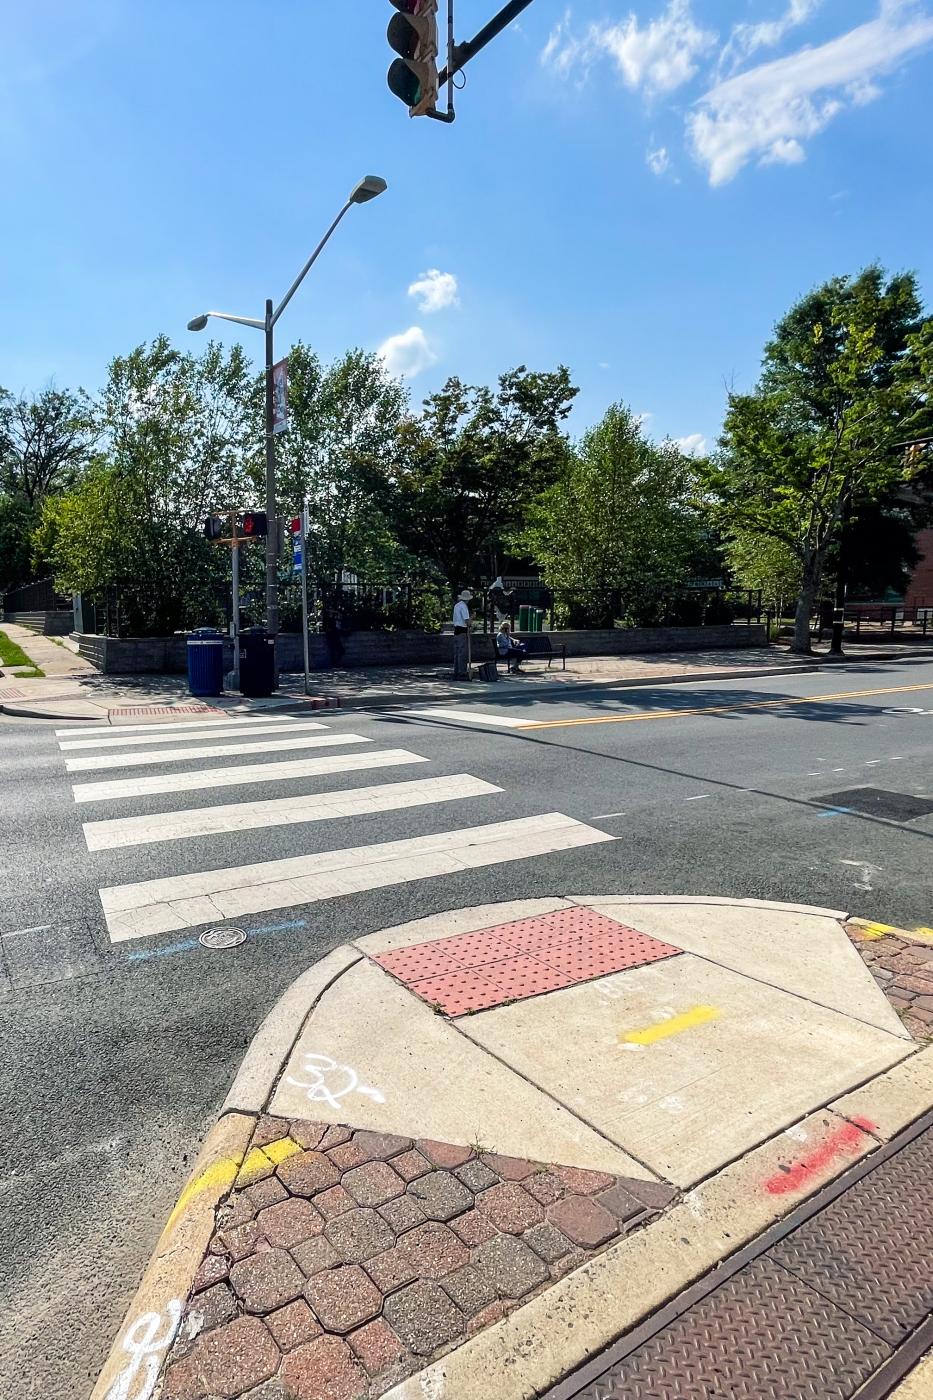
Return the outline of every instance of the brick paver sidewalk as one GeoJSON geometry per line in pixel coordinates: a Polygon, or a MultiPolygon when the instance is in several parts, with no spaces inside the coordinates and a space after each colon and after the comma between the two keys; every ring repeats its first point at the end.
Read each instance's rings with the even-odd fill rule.
{"type": "Polygon", "coordinates": [[[311,1122],[262,1118],[234,1190],[218,1213],[217,1227],[193,1286],[168,1363],[162,1392],[166,1400],[249,1396],[251,1400],[348,1400],[376,1396],[492,1323],[670,1205],[677,1193],[661,1184],[483,1153],[480,1148],[419,1140],[311,1122]]]}

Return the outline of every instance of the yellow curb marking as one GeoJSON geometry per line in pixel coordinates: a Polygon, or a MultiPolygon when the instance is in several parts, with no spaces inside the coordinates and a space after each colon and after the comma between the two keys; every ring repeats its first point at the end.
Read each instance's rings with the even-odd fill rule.
{"type": "Polygon", "coordinates": [[[523,729],[534,729],[599,724],[615,724],[674,718],[682,716],[723,713],[764,708],[806,704],[819,704],[845,699],[929,689],[933,689],[933,683],[836,693],[822,696],[790,697],[753,702],[739,702],[727,705],[695,707],[619,716],[598,716],[594,717],[531,722],[518,726],[523,729]]]}
{"type": "Polygon", "coordinates": [[[166,1232],[170,1230],[194,1199],[209,1190],[219,1193],[225,1191],[235,1183],[239,1177],[246,1177],[257,1172],[268,1174],[268,1170],[303,1149],[290,1138],[284,1138],[260,1148],[253,1148],[244,1159],[223,1157],[212,1163],[184,1188],[166,1224],[166,1232]]]}
{"type": "Polygon", "coordinates": [[[716,1019],[722,1014],[718,1009],[710,1005],[699,1005],[686,1012],[669,1018],[654,1025],[643,1029],[625,1033],[619,1037],[620,1043],[646,1046],[677,1034],[683,1031],[716,1019]]]}

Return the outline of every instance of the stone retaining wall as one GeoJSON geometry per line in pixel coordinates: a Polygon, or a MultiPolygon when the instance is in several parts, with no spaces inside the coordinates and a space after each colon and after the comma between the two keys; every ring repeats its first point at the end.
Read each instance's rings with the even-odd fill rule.
{"type": "Polygon", "coordinates": [[[66,611],[36,612],[5,612],[0,615],[5,622],[22,626],[39,635],[56,636],[63,636],[71,633],[75,624],[72,610],[66,611]]]}
{"type": "MultiPolygon", "coordinates": [[[[767,638],[764,624],[699,627],[556,631],[549,634],[555,647],[566,645],[568,657],[621,655],[669,651],[680,652],[766,646],[767,638]]],[[[113,638],[90,634],[77,634],[80,655],[106,674],[167,673],[183,674],[186,669],[186,641],[184,635],[164,638],[113,638]]],[[[402,665],[446,666],[452,664],[452,635],[400,631],[396,632],[356,632],[345,638],[344,665],[351,667],[402,665]]],[[[292,672],[304,670],[301,634],[280,634],[277,644],[277,660],[281,671],[292,672]]],[[[312,671],[327,668],[328,656],[324,637],[314,634],[310,640],[310,663],[312,671]]],[[[486,659],[491,655],[492,639],[478,634],[473,637],[473,659],[486,659]]]]}

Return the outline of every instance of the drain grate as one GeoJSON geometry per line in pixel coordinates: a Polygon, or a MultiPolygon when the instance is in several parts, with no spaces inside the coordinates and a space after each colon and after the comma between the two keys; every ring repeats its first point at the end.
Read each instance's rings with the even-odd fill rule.
{"type": "Polygon", "coordinates": [[[898,822],[907,822],[933,813],[933,797],[923,797],[871,787],[861,787],[833,793],[814,799],[818,803],[829,807],[844,808],[850,811],[898,822]]]}

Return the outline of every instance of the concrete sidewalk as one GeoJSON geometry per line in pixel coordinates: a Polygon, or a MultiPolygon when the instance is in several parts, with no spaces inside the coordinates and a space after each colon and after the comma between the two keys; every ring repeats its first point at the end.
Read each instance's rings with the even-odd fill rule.
{"type": "MultiPolygon", "coordinates": [[[[64,639],[54,639],[34,632],[20,625],[9,622],[0,622],[0,629],[23,650],[35,667],[43,671],[46,678],[59,682],[63,679],[97,674],[91,663],[77,655],[64,639]]],[[[14,679],[15,668],[6,667],[3,673],[8,681],[14,679]]],[[[38,678],[22,682],[23,686],[35,684],[38,678]]],[[[0,679],[0,689],[4,683],[0,679]]]]}
{"type": "Polygon", "coordinates": [[[92,1397],[113,1400],[146,1377],[167,1400],[242,1397],[255,1400],[523,1400],[542,1393],[933,1107],[933,1057],[925,1002],[933,1003],[933,930],[902,931],[847,918],[845,912],[748,900],[599,896],[529,900],[450,912],[373,934],[332,952],[291,986],[258,1031],[159,1244],[92,1397]]]}
{"type": "MultiPolygon", "coordinates": [[[[192,704],[207,716],[246,713],[272,708],[296,709],[333,707],[375,709],[399,706],[460,703],[480,697],[499,701],[589,694],[615,687],[753,678],[804,673],[838,663],[822,653],[803,659],[777,647],[731,650],[570,659],[565,672],[534,663],[520,677],[502,677],[494,687],[479,681],[455,683],[447,674],[415,667],[382,667],[313,673],[314,695],[305,695],[303,677],[283,675],[280,689],[268,699],[248,700],[233,691],[208,701],[192,702],[184,676],[102,676],[93,671],[42,680],[0,679],[0,712],[15,717],[82,720],[115,723],[142,718],[165,719],[190,717],[192,704]]],[[[851,664],[933,656],[933,650],[851,648],[844,659],[851,664]]]]}

